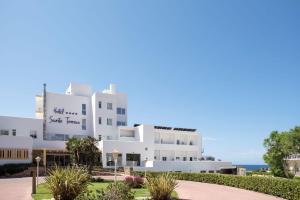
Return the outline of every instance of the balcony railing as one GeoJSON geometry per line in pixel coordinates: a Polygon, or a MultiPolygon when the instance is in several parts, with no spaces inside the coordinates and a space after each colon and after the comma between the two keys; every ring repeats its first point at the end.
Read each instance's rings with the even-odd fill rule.
{"type": "Polygon", "coordinates": [[[295,155],[291,155],[286,158],[288,160],[300,160],[300,154],[293,154],[295,155]]]}

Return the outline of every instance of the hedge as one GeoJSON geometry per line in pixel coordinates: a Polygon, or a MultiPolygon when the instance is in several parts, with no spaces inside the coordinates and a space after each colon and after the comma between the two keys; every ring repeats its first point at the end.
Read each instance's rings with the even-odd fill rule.
{"type": "MultiPolygon", "coordinates": [[[[234,187],[253,191],[267,194],[279,197],[290,200],[300,200],[300,185],[299,181],[291,180],[287,179],[270,177],[248,176],[241,176],[231,175],[217,174],[195,173],[183,173],[173,172],[174,177],[178,180],[184,180],[222,185],[234,187]]],[[[155,175],[157,175],[161,173],[155,172],[147,172],[155,175]]],[[[142,176],[143,175],[142,171],[137,173],[142,176]]]]}
{"type": "Polygon", "coordinates": [[[33,165],[31,164],[5,164],[0,166],[0,176],[12,175],[23,171],[28,169],[28,168],[33,165]]]}

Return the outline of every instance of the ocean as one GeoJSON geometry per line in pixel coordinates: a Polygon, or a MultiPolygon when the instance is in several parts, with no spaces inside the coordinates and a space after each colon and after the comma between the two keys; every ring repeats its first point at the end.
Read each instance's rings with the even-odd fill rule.
{"type": "Polygon", "coordinates": [[[265,169],[270,167],[267,165],[236,165],[234,166],[246,168],[247,172],[248,171],[258,170],[264,168],[265,169]]]}

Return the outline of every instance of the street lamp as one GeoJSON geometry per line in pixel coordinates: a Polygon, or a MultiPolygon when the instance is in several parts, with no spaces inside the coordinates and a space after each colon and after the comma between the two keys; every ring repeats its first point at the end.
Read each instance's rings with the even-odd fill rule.
{"type": "Polygon", "coordinates": [[[116,176],[117,162],[118,157],[119,153],[116,149],[114,150],[113,150],[112,154],[114,161],[115,166],[113,167],[115,167],[114,172],[114,182],[116,182],[116,176]]]}
{"type": "Polygon", "coordinates": [[[144,160],[144,163],[145,173],[144,177],[146,178],[146,164],[148,160],[147,156],[144,160]]]}
{"type": "Polygon", "coordinates": [[[38,155],[35,159],[37,163],[37,184],[38,186],[39,172],[39,163],[41,160],[41,159],[38,155]]]}

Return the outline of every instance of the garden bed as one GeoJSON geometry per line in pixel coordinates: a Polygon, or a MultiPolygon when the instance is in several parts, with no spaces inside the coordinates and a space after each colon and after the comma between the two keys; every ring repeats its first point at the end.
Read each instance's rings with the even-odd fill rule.
{"type": "MultiPolygon", "coordinates": [[[[36,194],[33,194],[32,196],[34,200],[44,200],[53,198],[53,197],[50,192],[46,187],[45,183],[41,183],[37,188],[37,190],[36,194]]],[[[99,183],[95,182],[91,183],[88,187],[89,190],[93,192],[97,191],[95,190],[105,189],[109,184],[113,182],[113,181],[104,180],[104,181],[99,183]]],[[[134,193],[135,198],[142,198],[151,197],[147,188],[136,188],[138,189],[133,188],[132,190],[135,194],[134,193]]],[[[172,196],[176,198],[177,197],[177,193],[173,191],[172,196]]]]}

